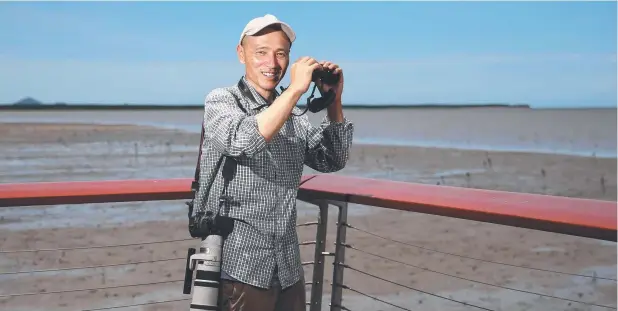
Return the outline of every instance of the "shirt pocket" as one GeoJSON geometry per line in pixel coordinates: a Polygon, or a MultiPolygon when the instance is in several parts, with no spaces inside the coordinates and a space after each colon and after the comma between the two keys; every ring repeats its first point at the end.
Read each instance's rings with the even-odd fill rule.
{"type": "Polygon", "coordinates": [[[250,158],[246,157],[242,158],[239,163],[243,166],[242,170],[247,177],[247,180],[244,182],[253,182],[258,187],[262,187],[264,180],[270,181],[274,181],[275,175],[275,169],[273,160],[273,156],[271,150],[267,147],[266,149],[250,158]]]}
{"type": "Polygon", "coordinates": [[[283,186],[287,188],[294,187],[297,183],[302,174],[304,164],[305,146],[305,141],[302,137],[281,135],[278,140],[276,155],[273,153],[274,160],[276,164],[278,176],[278,182],[283,186]]]}

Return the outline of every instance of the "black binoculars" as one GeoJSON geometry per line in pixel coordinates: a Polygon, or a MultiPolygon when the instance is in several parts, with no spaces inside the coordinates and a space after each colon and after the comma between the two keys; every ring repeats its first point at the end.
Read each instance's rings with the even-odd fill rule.
{"type": "Polygon", "coordinates": [[[320,81],[325,84],[331,85],[335,85],[338,83],[340,76],[329,70],[323,69],[315,69],[312,76],[312,81],[315,82],[320,81]]]}
{"type": "Polygon", "coordinates": [[[320,81],[324,84],[335,86],[339,81],[340,75],[326,69],[320,68],[315,70],[312,75],[312,80],[314,83],[314,87],[308,99],[307,97],[307,107],[303,113],[303,114],[308,110],[312,112],[312,113],[316,113],[330,106],[333,102],[335,98],[335,93],[332,89],[324,93],[320,88],[320,92],[323,96],[319,98],[314,98],[315,89],[317,88],[317,82],[320,81]]]}
{"type": "MultiPolygon", "coordinates": [[[[323,92],[321,88],[320,91],[322,97],[318,98],[314,98],[314,94],[317,87],[317,82],[320,81],[326,85],[335,86],[339,82],[340,76],[339,74],[336,74],[330,70],[320,68],[313,71],[312,76],[312,82],[314,82],[314,86],[312,91],[310,95],[307,99],[307,105],[304,111],[299,115],[297,115],[292,112],[295,116],[300,116],[304,114],[308,111],[311,111],[312,113],[316,113],[330,106],[333,102],[336,96],[335,92],[331,89],[325,92],[323,92]]],[[[281,87],[281,91],[285,91],[285,88],[281,87]]]]}

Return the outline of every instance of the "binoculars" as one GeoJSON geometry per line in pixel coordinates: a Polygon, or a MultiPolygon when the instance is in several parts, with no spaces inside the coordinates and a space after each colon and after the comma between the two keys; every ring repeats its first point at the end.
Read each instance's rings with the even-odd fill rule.
{"type": "Polygon", "coordinates": [[[340,77],[339,74],[336,74],[329,70],[325,69],[315,69],[312,76],[312,81],[315,82],[320,81],[324,83],[325,84],[332,85],[336,85],[338,82],[340,77]]]}

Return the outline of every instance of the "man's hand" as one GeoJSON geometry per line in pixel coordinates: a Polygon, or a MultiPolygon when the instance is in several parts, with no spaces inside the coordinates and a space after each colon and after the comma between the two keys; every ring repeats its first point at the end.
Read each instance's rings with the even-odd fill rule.
{"type": "Polygon", "coordinates": [[[326,70],[330,70],[335,74],[339,74],[339,79],[337,85],[331,85],[325,84],[320,81],[317,82],[318,87],[324,92],[327,92],[332,89],[336,95],[333,103],[329,106],[327,110],[329,119],[334,122],[343,122],[342,100],[342,96],[344,81],[343,71],[338,65],[328,61],[321,61],[319,64],[326,70]]]}
{"type": "Polygon", "coordinates": [[[326,70],[332,71],[335,74],[339,74],[339,80],[337,85],[332,85],[324,84],[320,81],[317,82],[319,88],[325,92],[327,92],[332,89],[334,90],[336,95],[335,102],[341,103],[341,99],[343,90],[344,83],[343,70],[338,65],[328,61],[322,61],[318,63],[326,70]]]}
{"type": "Polygon", "coordinates": [[[321,65],[315,59],[308,57],[302,57],[295,62],[291,67],[291,82],[289,87],[277,97],[273,103],[265,110],[256,115],[256,119],[259,131],[266,141],[269,143],[290,116],[292,110],[300,98],[308,89],[312,81],[313,72],[321,65]]]}
{"type": "Polygon", "coordinates": [[[305,56],[298,59],[291,67],[291,80],[289,88],[297,91],[301,93],[306,93],[312,81],[312,73],[321,65],[313,58],[305,56]]]}

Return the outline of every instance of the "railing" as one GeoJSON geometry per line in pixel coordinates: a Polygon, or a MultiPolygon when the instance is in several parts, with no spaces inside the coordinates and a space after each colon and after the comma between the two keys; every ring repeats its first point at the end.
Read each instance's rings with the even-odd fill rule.
{"type": "MultiPolygon", "coordinates": [[[[346,241],[347,229],[358,231],[381,239],[411,247],[477,261],[500,265],[561,274],[577,277],[616,282],[615,278],[558,271],[498,262],[477,257],[441,251],[389,238],[348,223],[348,203],[361,204],[397,210],[451,217],[538,230],[614,242],[617,240],[616,229],[617,211],[615,202],[530,194],[417,184],[333,175],[311,175],[303,177],[298,199],[319,206],[318,222],[305,223],[298,226],[317,225],[315,241],[303,241],[301,245],[315,244],[313,260],[302,264],[313,264],[313,273],[309,307],[310,311],[321,310],[326,258],[333,257],[333,264],[330,303],[330,310],[350,310],[342,304],[343,290],[349,290],[403,310],[408,309],[364,293],[356,289],[354,285],[344,283],[344,271],[348,269],[417,292],[458,303],[475,309],[492,310],[483,306],[420,290],[367,272],[346,263],[346,249],[426,271],[493,287],[585,305],[616,310],[615,305],[606,305],[578,299],[573,299],[494,284],[442,272],[363,250],[346,241]],[[328,211],[330,205],[338,206],[334,252],[327,251],[326,246],[328,211]]],[[[141,180],[41,183],[0,184],[0,207],[44,205],[189,199],[191,195],[190,189],[191,179],[172,179],[168,180],[141,180]]],[[[43,293],[23,293],[0,295],[0,299],[28,295],[35,295],[43,293]]],[[[0,250],[0,254],[45,250],[34,250],[0,250]]],[[[0,276],[21,273],[17,272],[0,272],[0,276]]],[[[70,292],[64,291],[48,291],[44,294],[70,292]]],[[[62,247],[46,251],[63,251],[62,247]]],[[[179,257],[164,260],[179,260],[185,258],[179,257]]],[[[81,291],[92,291],[98,288],[89,288],[81,291]]],[[[178,240],[154,242],[156,243],[173,242],[178,240]]]]}

